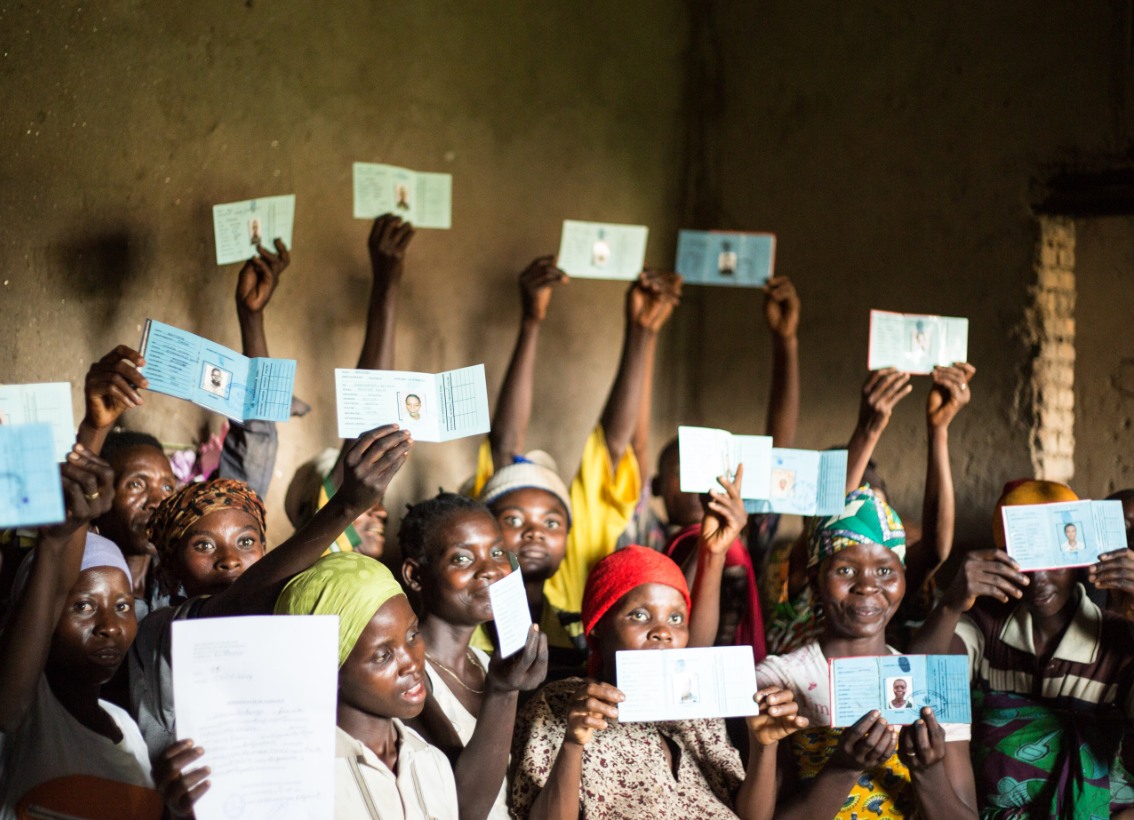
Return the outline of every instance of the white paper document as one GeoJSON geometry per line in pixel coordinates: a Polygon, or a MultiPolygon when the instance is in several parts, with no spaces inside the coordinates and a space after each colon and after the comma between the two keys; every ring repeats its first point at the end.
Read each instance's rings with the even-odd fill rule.
{"type": "Polygon", "coordinates": [[[353,166],[354,198],[354,218],[359,219],[372,219],[388,213],[398,216],[419,228],[450,229],[451,225],[452,178],[451,174],[418,172],[390,165],[355,162],[353,166]]]}
{"type": "Polygon", "coordinates": [[[686,426],[679,426],[680,479],[682,492],[699,493],[724,490],[717,479],[721,475],[733,481],[739,465],[744,464],[741,497],[747,499],[768,499],[770,494],[772,436],[735,435],[721,429],[686,426]]]}
{"type": "Polygon", "coordinates": [[[334,816],[334,772],[336,705],[338,682],[338,616],[257,616],[182,620],[173,622],[171,657],[177,738],[191,738],[205,753],[193,766],[209,765],[211,787],[194,806],[197,820],[229,820],[281,818],[325,819],[334,816]]]}
{"type": "Polygon", "coordinates": [[[481,364],[435,374],[406,371],[335,369],[339,437],[356,438],[364,432],[382,425],[396,423],[419,441],[440,442],[486,433],[491,429],[484,366],[481,364]]]}
{"type": "Polygon", "coordinates": [[[644,226],[586,222],[565,220],[563,226],[557,262],[558,267],[573,277],[630,281],[636,279],[644,268],[648,232],[648,228],[644,226]]]}
{"type": "Polygon", "coordinates": [[[754,658],[751,646],[730,646],[688,649],[616,651],[617,686],[627,698],[618,707],[618,720],[624,723],[758,715],[759,709],[753,698],[757,690],[754,658]]]}
{"type": "Polygon", "coordinates": [[[290,251],[292,247],[295,204],[295,195],[284,195],[217,205],[213,205],[213,216],[217,265],[224,265],[245,261],[256,255],[258,245],[262,244],[267,251],[275,252],[274,240],[280,238],[290,251]]]}
{"type": "Polygon", "coordinates": [[[870,313],[870,327],[868,369],[872,370],[893,367],[903,372],[918,374],[930,374],[935,366],[947,366],[968,360],[967,345],[968,319],[942,316],[893,313],[873,309],[870,313]]]}
{"type": "Polygon", "coordinates": [[[735,287],[762,287],[774,273],[775,234],[766,233],[680,230],[676,255],[676,272],[682,276],[685,284],[696,284],[735,287]]]}
{"type": "Polygon", "coordinates": [[[53,431],[48,423],[0,425],[0,528],[24,527],[58,523],[66,520],[59,465],[53,452],[53,431]]]}
{"type": "Polygon", "coordinates": [[[53,459],[62,462],[77,439],[73,412],[70,382],[0,385],[0,425],[47,423],[51,426],[53,459]]]}
{"type": "Polygon", "coordinates": [[[1022,571],[1030,571],[1087,566],[1097,562],[1100,554],[1127,548],[1122,502],[1104,500],[1009,506],[1002,507],[1007,552],[1019,565],[1022,571]]]}
{"type": "Polygon", "coordinates": [[[767,500],[745,501],[745,507],[751,513],[776,513],[806,516],[825,516],[837,514],[843,510],[846,492],[847,450],[816,451],[781,448],[773,448],[771,456],[770,489],[767,500]]]}
{"type": "Polygon", "coordinates": [[[497,637],[497,652],[502,657],[509,657],[524,648],[532,622],[522,575],[514,555],[509,554],[514,570],[507,576],[495,582],[488,587],[497,637]]]}

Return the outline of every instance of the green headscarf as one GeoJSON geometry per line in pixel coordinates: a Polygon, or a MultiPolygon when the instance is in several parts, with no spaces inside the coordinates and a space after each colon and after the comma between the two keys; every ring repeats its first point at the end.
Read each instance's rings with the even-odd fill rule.
{"type": "Polygon", "coordinates": [[[824,560],[841,551],[857,544],[878,544],[895,552],[904,565],[906,546],[905,533],[900,516],[868,486],[864,485],[848,494],[843,512],[820,521],[809,538],[808,567],[815,567],[824,560]]]}
{"type": "Polygon", "coordinates": [[[339,667],[343,665],[366,626],[381,606],[390,599],[405,592],[385,565],[362,553],[331,553],[321,558],[310,568],[291,579],[280,594],[275,606],[274,614],[297,615],[317,615],[334,614],[339,616],[339,667]]]}

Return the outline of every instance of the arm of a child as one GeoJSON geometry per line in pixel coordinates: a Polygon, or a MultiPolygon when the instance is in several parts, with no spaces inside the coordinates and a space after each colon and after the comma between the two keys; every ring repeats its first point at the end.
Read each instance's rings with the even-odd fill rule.
{"type": "Polygon", "coordinates": [[[79,577],[88,523],[108,511],[113,501],[113,473],[110,466],[78,443],[60,467],[65,500],[66,518],[63,523],[42,529],[28,579],[13,606],[8,624],[0,635],[0,733],[11,733],[19,727],[35,696],[36,687],[47,662],[53,635],[68,593],[79,577]]]}
{"type": "Polygon", "coordinates": [[[697,567],[692,583],[688,647],[708,647],[714,645],[719,626],[721,581],[727,552],[747,523],[747,516],[741,496],[743,465],[739,465],[733,482],[722,476],[717,479],[726,492],[712,491],[702,523],[697,548],[697,567]]]}
{"type": "Polygon", "coordinates": [[[863,388],[858,421],[848,445],[848,459],[846,492],[850,493],[859,487],[878,441],[889,422],[891,414],[897,403],[912,391],[909,374],[890,368],[870,373],[863,388]]]}
{"type": "Polygon", "coordinates": [[[569,280],[567,275],[556,267],[554,255],[538,257],[520,274],[521,318],[519,333],[500,391],[492,421],[489,439],[495,469],[500,469],[511,464],[514,456],[523,451],[531,415],[535,364],[539,332],[548,311],[554,286],[569,280]]]}
{"type": "Polygon", "coordinates": [[[128,409],[141,406],[143,402],[140,390],[148,386],[148,382],[138,369],[144,364],[144,358],[136,350],[124,345],[120,345],[92,365],[86,376],[84,385],[85,407],[86,412],[79,426],[77,441],[91,453],[96,455],[100,453],[108,435],[122,414],[128,409]]]}
{"type": "Polygon", "coordinates": [[[772,334],[772,372],[767,421],[767,435],[772,436],[774,447],[789,448],[794,444],[797,429],[800,404],[800,382],[797,332],[800,314],[800,301],[793,284],[786,276],[774,276],[765,286],[765,316],[772,334]]]}

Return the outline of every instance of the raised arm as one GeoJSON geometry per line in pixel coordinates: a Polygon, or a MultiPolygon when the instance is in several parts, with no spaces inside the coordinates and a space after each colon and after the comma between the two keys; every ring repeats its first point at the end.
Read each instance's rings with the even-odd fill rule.
{"type": "Polygon", "coordinates": [[[724,476],[717,479],[726,492],[714,491],[710,493],[698,540],[695,574],[691,582],[692,610],[690,614],[688,647],[709,647],[714,645],[719,627],[721,581],[728,549],[739,536],[747,522],[747,515],[741,495],[743,465],[739,465],[734,481],[730,482],[724,476]]]}
{"type": "Polygon", "coordinates": [[[848,459],[846,492],[849,493],[860,486],[867,467],[882,433],[888,424],[895,405],[912,391],[909,374],[890,368],[871,372],[863,388],[858,421],[848,445],[848,459]]]}
{"type": "Polygon", "coordinates": [[[313,564],[348,525],[382,498],[390,481],[406,461],[413,442],[408,431],[398,429],[396,425],[387,425],[365,433],[353,442],[344,459],[344,477],[341,488],[322,509],[290,538],[247,569],[230,587],[202,603],[200,617],[214,617],[271,613],[278,594],[289,579],[313,564]]]}
{"type": "Polygon", "coordinates": [[[107,437],[122,414],[128,409],[141,406],[143,401],[140,391],[148,386],[148,382],[138,369],[146,362],[136,350],[124,345],[120,345],[92,365],[85,378],[84,391],[86,413],[79,426],[77,441],[91,453],[96,455],[100,453],[107,437]]]}
{"type": "Polygon", "coordinates": [[[46,666],[55,629],[68,593],[79,577],[88,523],[109,510],[114,498],[113,472],[110,466],[78,443],[61,467],[66,513],[65,522],[41,530],[29,576],[13,603],[9,621],[0,636],[0,733],[9,734],[18,728],[34,698],[38,681],[46,666]]]}
{"type": "Polygon", "coordinates": [[[548,310],[554,286],[568,280],[567,274],[555,267],[555,257],[550,255],[536,258],[520,275],[521,319],[519,333],[498,398],[489,435],[494,467],[498,470],[512,463],[513,457],[523,451],[531,415],[534,378],[534,370],[539,332],[548,310]]]}
{"type": "Polygon", "coordinates": [[[774,276],[765,286],[765,314],[772,336],[772,372],[767,421],[767,435],[772,436],[775,447],[792,447],[796,435],[800,404],[800,384],[797,334],[800,314],[800,301],[793,284],[786,276],[774,276]]]}
{"type": "Polygon", "coordinates": [[[364,341],[357,364],[358,369],[394,370],[395,326],[397,301],[405,265],[406,252],[415,232],[411,224],[392,214],[386,214],[376,219],[368,239],[368,243],[373,279],[364,341]]]}
{"type": "MultiPolygon", "coordinates": [[[[628,290],[625,306],[626,322],[624,338],[619,368],[601,417],[601,421],[611,462],[616,465],[630,444],[639,418],[645,378],[649,370],[648,362],[655,356],[658,333],[679,303],[681,290],[681,277],[674,273],[643,272],[628,290]]],[[[637,454],[638,459],[645,454],[637,454]]]]}

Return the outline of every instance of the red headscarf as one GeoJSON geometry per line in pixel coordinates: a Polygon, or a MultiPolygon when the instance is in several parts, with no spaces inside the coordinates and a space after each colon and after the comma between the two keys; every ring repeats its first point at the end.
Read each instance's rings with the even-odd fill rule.
{"type": "Polygon", "coordinates": [[[601,658],[592,640],[592,633],[603,617],[623,597],[638,586],[653,583],[669,586],[680,592],[684,599],[687,611],[691,608],[690,595],[685,577],[678,565],[667,556],[646,547],[632,545],[615,552],[598,562],[589,573],[584,592],[581,615],[584,631],[591,648],[589,672],[594,677],[600,670],[601,658]]]}

